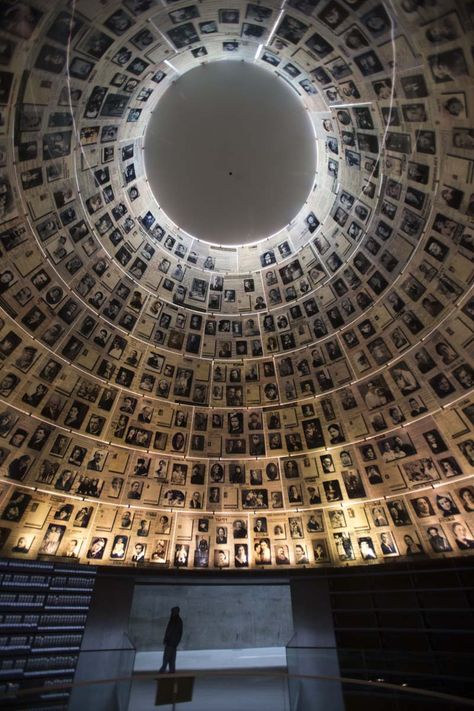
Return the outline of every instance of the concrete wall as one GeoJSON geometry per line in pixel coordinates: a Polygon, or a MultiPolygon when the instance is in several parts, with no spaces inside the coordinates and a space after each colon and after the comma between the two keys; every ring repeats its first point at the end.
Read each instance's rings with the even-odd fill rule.
{"type": "Polygon", "coordinates": [[[183,639],[180,646],[181,650],[216,649],[233,649],[259,647],[285,646],[293,634],[290,589],[288,585],[222,585],[214,586],[192,585],[179,586],[169,585],[136,585],[130,619],[129,635],[138,650],[148,650],[161,649],[163,636],[172,606],[179,604],[184,625],[183,639]]]}
{"type": "MultiPolygon", "coordinates": [[[[291,592],[295,633],[292,642],[292,647],[287,656],[289,673],[295,675],[309,675],[339,677],[340,674],[328,580],[324,579],[291,580],[291,592]]],[[[341,684],[336,681],[313,679],[293,680],[290,690],[293,699],[298,699],[298,703],[291,707],[298,711],[314,711],[314,698],[318,698],[318,708],[334,711],[344,711],[344,703],[341,684]]]]}

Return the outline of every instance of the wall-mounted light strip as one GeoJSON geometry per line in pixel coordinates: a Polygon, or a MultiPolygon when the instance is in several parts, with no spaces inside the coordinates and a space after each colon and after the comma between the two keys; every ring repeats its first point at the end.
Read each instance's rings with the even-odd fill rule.
{"type": "Polygon", "coordinates": [[[179,75],[180,75],[180,73],[179,71],[169,60],[165,59],[164,62],[167,65],[175,72],[179,75]]]}
{"type": "Polygon", "coordinates": [[[266,42],[267,46],[269,45],[276,31],[276,29],[284,13],[284,4],[281,9],[279,14],[266,42]]]}
{"type": "Polygon", "coordinates": [[[356,102],[340,104],[339,103],[334,107],[338,109],[343,108],[354,107],[352,106],[366,107],[371,106],[373,102],[362,101],[356,102]]]}

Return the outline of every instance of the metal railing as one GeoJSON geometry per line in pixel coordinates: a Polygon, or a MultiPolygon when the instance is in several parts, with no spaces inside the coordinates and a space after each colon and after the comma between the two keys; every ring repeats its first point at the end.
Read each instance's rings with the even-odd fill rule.
{"type": "MultiPolygon", "coordinates": [[[[239,683],[239,689],[248,689],[249,698],[252,698],[252,683],[263,680],[273,683],[279,680],[300,685],[299,693],[290,695],[290,711],[312,711],[316,708],[325,708],[318,703],[322,694],[327,697],[332,695],[335,703],[328,707],[333,711],[342,711],[345,707],[344,698],[347,693],[356,694],[364,697],[364,708],[368,710],[380,711],[380,708],[401,708],[410,700],[410,709],[425,708],[427,703],[436,711],[459,710],[467,708],[474,708],[474,700],[466,697],[377,680],[370,681],[349,677],[326,674],[286,673],[281,671],[247,670],[189,671],[172,674],[160,674],[156,672],[149,672],[105,678],[99,678],[67,683],[59,683],[46,688],[42,686],[15,690],[0,694],[0,705],[3,709],[28,708],[28,700],[34,698],[43,702],[53,699],[65,691],[74,692],[79,689],[82,700],[82,709],[89,707],[97,711],[105,711],[110,708],[116,711],[128,708],[128,694],[133,684],[171,678],[176,679],[193,677],[196,685],[209,683],[210,680],[222,677],[234,680],[239,683]],[[311,692],[311,706],[305,700],[305,685],[311,692]],[[128,693],[124,695],[119,689],[128,689],[128,693]],[[313,695],[315,689],[320,691],[317,696],[313,695]],[[392,702],[398,702],[395,707],[392,702]]],[[[188,706],[192,708],[202,710],[199,706],[188,706]]],[[[150,697],[150,707],[155,705],[150,697]]],[[[224,698],[222,708],[226,708],[224,698]]],[[[124,650],[107,650],[120,652],[124,650]]]]}

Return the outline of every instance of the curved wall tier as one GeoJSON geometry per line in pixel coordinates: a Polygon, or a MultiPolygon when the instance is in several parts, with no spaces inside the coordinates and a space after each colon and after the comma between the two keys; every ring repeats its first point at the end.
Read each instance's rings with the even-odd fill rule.
{"type": "Polygon", "coordinates": [[[395,5],[368,0],[272,3],[160,3],[150,0],[74,3],[74,12],[40,0],[27,4],[6,0],[0,9],[0,526],[3,556],[71,556],[86,562],[208,568],[368,564],[420,555],[432,557],[466,555],[474,548],[473,329],[473,106],[472,8],[470,3],[408,0],[395,5]],[[203,63],[233,59],[256,64],[292,87],[311,117],[315,132],[314,188],[293,221],[277,234],[237,248],[213,245],[186,234],[164,214],[147,181],[143,141],[150,113],[159,110],[159,99],[178,76],[203,63]]]}

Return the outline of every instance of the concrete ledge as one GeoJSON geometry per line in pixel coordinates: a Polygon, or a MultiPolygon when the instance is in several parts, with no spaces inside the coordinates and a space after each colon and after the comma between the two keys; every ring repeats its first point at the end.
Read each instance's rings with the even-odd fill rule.
{"type": "MultiPolygon", "coordinates": [[[[266,648],[236,649],[201,650],[178,651],[177,660],[177,671],[196,670],[247,669],[266,668],[287,668],[285,647],[268,647],[266,648]]],[[[157,671],[160,667],[162,662],[162,651],[142,651],[136,653],[134,671],[139,672],[157,671]]]]}

